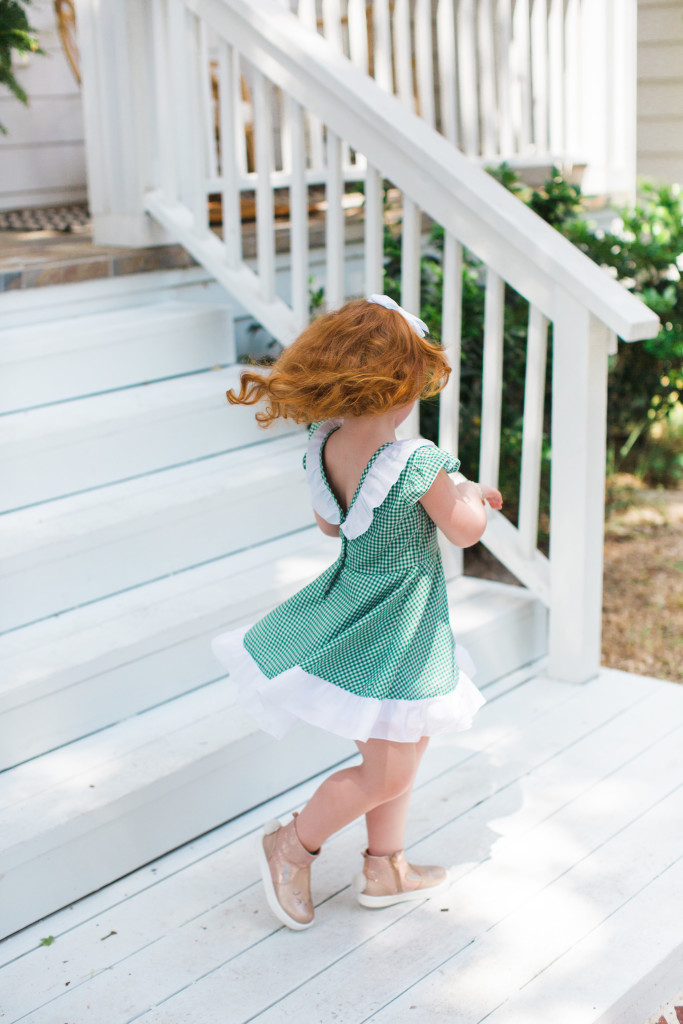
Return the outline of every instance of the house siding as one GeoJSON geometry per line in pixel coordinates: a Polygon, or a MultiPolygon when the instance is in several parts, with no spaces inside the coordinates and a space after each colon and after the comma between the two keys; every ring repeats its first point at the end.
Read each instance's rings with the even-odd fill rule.
{"type": "Polygon", "coordinates": [[[18,61],[14,68],[16,77],[29,96],[29,108],[25,107],[5,88],[0,89],[0,121],[8,131],[0,137],[0,209],[80,201],[87,197],[82,105],[79,87],[65,57],[57,30],[53,4],[47,0],[35,0],[28,11],[30,24],[37,29],[40,43],[47,55],[29,55],[24,66],[18,61]]]}
{"type": "Polygon", "coordinates": [[[638,95],[637,118],[637,174],[670,182],[683,183],[683,0],[638,0],[638,95]]]}

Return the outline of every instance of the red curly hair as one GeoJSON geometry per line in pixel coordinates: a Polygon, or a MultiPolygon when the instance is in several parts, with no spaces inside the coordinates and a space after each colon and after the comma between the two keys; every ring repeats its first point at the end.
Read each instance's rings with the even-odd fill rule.
{"type": "Polygon", "coordinates": [[[435,395],[446,385],[451,369],[441,349],[417,333],[398,311],[361,299],[349,302],[338,310],[320,316],[279,356],[269,373],[242,372],[239,394],[231,389],[226,392],[230,404],[254,404],[264,399],[268,402],[265,411],[256,414],[257,421],[265,427],[281,416],[303,424],[332,418],[384,413],[392,408],[435,395]]]}

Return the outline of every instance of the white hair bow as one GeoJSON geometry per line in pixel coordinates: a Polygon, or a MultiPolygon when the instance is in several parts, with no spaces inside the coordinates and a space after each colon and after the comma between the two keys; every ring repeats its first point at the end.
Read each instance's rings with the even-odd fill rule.
{"type": "Polygon", "coordinates": [[[426,336],[429,332],[427,324],[415,315],[410,313],[404,309],[388,296],[384,295],[373,294],[366,300],[397,312],[407,321],[420,337],[426,336]]]}

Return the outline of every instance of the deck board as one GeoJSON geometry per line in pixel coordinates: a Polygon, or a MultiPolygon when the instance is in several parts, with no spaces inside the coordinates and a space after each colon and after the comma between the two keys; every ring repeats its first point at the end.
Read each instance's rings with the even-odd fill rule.
{"type": "Polygon", "coordinates": [[[305,1024],[383,1024],[447,1019],[458,1024],[542,1024],[552,1006],[554,1024],[607,1024],[607,1013],[646,971],[654,971],[679,940],[683,852],[683,687],[609,670],[581,688],[548,680],[536,669],[529,679],[522,671],[486,689],[488,700],[471,732],[432,741],[419,776],[407,836],[410,856],[419,863],[449,863],[455,883],[439,900],[369,912],[358,907],[347,883],[359,866],[365,831],[359,821],[331,838],[313,872],[316,926],[299,934],[280,927],[267,910],[251,853],[261,822],[302,806],[320,779],[308,782],[0,943],[2,1022],[129,1024],[219,1024],[274,1024],[290,1018],[305,1024]],[[38,945],[45,935],[56,936],[51,947],[38,945]]]}

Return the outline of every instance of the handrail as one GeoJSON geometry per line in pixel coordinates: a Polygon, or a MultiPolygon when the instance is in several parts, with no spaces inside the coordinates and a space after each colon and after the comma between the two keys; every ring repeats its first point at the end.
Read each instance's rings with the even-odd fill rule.
{"type": "Polygon", "coordinates": [[[375,167],[390,168],[393,182],[418,202],[423,210],[456,236],[471,251],[553,321],[560,294],[569,294],[626,342],[656,336],[660,324],[656,315],[573,245],[415,115],[356,68],[324,40],[301,25],[298,19],[274,0],[260,0],[256,6],[245,0],[185,0],[186,7],[232,41],[246,58],[257,61],[268,78],[329,125],[337,135],[362,152],[375,167]]]}

